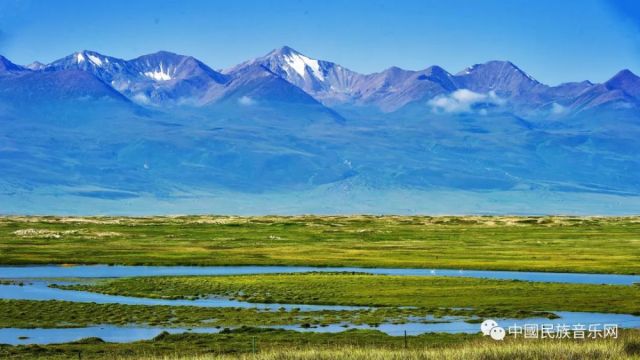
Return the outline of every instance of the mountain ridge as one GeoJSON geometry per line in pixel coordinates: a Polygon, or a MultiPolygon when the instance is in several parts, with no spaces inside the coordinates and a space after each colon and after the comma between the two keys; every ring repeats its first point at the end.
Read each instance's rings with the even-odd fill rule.
{"type": "MultiPolygon", "coordinates": [[[[419,70],[408,70],[392,67],[377,73],[361,74],[333,62],[311,58],[288,46],[281,46],[262,56],[248,60],[225,70],[217,71],[193,57],[162,51],[127,60],[112,57],[88,50],[79,51],[45,65],[36,62],[24,67],[12,63],[4,57],[0,58],[0,73],[45,72],[73,69],[90,72],[129,99],[143,106],[185,105],[202,106],[233,97],[239,99],[246,95],[239,95],[236,84],[268,79],[255,66],[259,66],[306,93],[316,101],[330,108],[347,105],[363,108],[372,107],[386,113],[393,113],[407,106],[423,105],[425,111],[429,111],[428,103],[438,97],[455,96],[456,91],[467,90],[484,97],[493,97],[516,113],[530,114],[545,108],[555,109],[554,116],[561,116],[596,107],[637,107],[640,100],[640,78],[627,69],[623,70],[601,85],[585,81],[550,86],[540,83],[512,62],[495,60],[473,65],[455,74],[435,65],[419,70]],[[254,76],[254,79],[239,79],[243,76],[254,76]],[[233,89],[226,88],[233,82],[233,89]]],[[[286,85],[268,80],[274,86],[281,87],[286,85]]],[[[278,91],[264,90],[272,95],[278,91]]],[[[282,93],[297,93],[292,89],[282,93]]],[[[280,102],[287,102],[288,98],[280,98],[280,102]]]]}

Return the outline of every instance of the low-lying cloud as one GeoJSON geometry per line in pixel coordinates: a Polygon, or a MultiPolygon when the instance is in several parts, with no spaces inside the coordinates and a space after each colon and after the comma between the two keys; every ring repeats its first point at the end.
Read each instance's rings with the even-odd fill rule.
{"type": "Polygon", "coordinates": [[[255,100],[248,96],[243,96],[238,99],[238,103],[241,105],[246,106],[250,106],[255,104],[256,103],[255,100]]]}
{"type": "Polygon", "coordinates": [[[560,115],[566,112],[566,107],[554,102],[552,105],[551,109],[551,113],[555,115],[560,115]]]}
{"type": "MultiPolygon", "coordinates": [[[[462,89],[454,91],[450,94],[438,96],[428,101],[428,105],[436,112],[455,113],[462,113],[474,111],[474,106],[478,104],[502,105],[505,101],[496,95],[494,91],[487,93],[477,93],[467,89],[462,89]]],[[[482,110],[486,113],[486,109],[480,109],[482,110]]]]}
{"type": "Polygon", "coordinates": [[[134,101],[141,104],[145,104],[145,105],[150,103],[150,99],[144,94],[140,93],[138,93],[133,96],[134,101]]]}

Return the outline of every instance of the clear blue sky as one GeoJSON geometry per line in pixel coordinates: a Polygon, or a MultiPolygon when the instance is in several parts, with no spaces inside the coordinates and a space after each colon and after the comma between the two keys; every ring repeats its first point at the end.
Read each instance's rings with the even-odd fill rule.
{"type": "Polygon", "coordinates": [[[416,0],[342,0],[218,1],[130,0],[86,1],[64,0],[1,0],[0,5],[0,53],[18,63],[25,64],[37,60],[47,63],[81,49],[89,49],[117,57],[130,58],[159,50],[166,50],[195,56],[214,68],[225,68],[286,44],[312,57],[334,61],[354,70],[365,73],[379,71],[393,65],[408,69],[421,69],[437,63],[453,73],[469,65],[495,59],[510,60],[539,80],[549,84],[578,80],[604,81],[624,67],[640,74],[640,7],[635,0],[535,0],[444,0],[438,1],[416,0]]]}

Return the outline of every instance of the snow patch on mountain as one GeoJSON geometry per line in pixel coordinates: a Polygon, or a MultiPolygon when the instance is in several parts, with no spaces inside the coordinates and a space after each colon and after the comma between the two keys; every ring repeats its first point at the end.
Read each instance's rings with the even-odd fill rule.
{"type": "Polygon", "coordinates": [[[167,81],[172,79],[171,75],[168,72],[168,70],[165,70],[162,63],[160,63],[160,69],[158,70],[144,72],[144,75],[147,77],[157,81],[167,81]]]}
{"type": "Polygon", "coordinates": [[[97,66],[102,66],[103,64],[102,60],[99,57],[92,54],[87,54],[87,57],[88,55],[90,61],[97,66]]]}
{"type": "Polygon", "coordinates": [[[311,69],[314,76],[323,82],[324,76],[322,73],[318,60],[312,59],[298,53],[290,53],[283,56],[287,64],[298,74],[302,77],[305,77],[307,67],[311,69]]]}

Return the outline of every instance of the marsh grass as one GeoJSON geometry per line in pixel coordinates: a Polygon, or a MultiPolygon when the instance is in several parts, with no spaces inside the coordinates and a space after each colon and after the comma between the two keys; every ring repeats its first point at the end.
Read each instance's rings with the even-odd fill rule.
{"type": "Polygon", "coordinates": [[[2,312],[0,319],[0,327],[35,328],[81,327],[95,325],[185,327],[219,327],[290,325],[298,325],[319,326],[342,323],[375,325],[385,322],[406,323],[410,317],[430,315],[430,311],[423,309],[410,309],[388,308],[372,310],[330,311],[263,311],[251,308],[219,308],[188,306],[159,306],[83,303],[63,301],[0,300],[0,308],[2,312]]]}
{"type": "MultiPolygon", "coordinates": [[[[83,285],[62,286],[62,288],[97,292],[108,294],[169,299],[182,298],[195,298],[212,295],[225,296],[240,300],[261,303],[319,304],[394,307],[404,307],[411,306],[430,310],[434,313],[443,308],[474,308],[474,314],[485,317],[494,316],[520,318],[530,316],[532,311],[579,311],[640,314],[640,287],[636,286],[550,283],[454,277],[431,277],[375,275],[351,273],[303,273],[299,274],[273,274],[222,276],[185,276],[124,278],[83,285]]],[[[448,312],[442,315],[466,315],[448,312]]]]}

